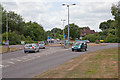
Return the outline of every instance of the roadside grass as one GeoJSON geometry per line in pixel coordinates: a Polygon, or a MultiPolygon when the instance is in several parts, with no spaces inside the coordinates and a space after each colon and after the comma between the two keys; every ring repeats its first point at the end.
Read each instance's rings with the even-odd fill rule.
{"type": "Polygon", "coordinates": [[[65,63],[60,65],[55,68],[42,73],[42,74],[36,76],[33,78],[118,78],[118,48],[111,48],[109,49],[100,50],[92,52],[91,52],[84,54],[72,59],[65,63]]]}
{"type": "Polygon", "coordinates": [[[57,44],[53,45],[47,45],[45,46],[53,47],[64,46],[64,44],[57,44]]]}
{"type": "Polygon", "coordinates": [[[8,48],[6,47],[0,47],[0,53],[12,52],[13,51],[19,50],[19,48],[10,48],[8,52],[8,48]]]}
{"type": "Polygon", "coordinates": [[[93,44],[89,43],[86,45],[91,46],[106,46],[106,44],[101,44],[91,43],[93,44]]]}

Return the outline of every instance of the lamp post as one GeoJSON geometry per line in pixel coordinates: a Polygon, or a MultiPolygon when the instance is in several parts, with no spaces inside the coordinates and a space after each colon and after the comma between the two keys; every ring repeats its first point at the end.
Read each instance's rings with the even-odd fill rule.
{"type": "Polygon", "coordinates": [[[68,8],[68,46],[69,44],[69,26],[70,28],[69,23],[69,6],[72,5],[77,5],[75,4],[62,4],[63,6],[67,6],[68,8]]]}
{"type": "Polygon", "coordinates": [[[65,40],[64,33],[65,35],[64,30],[64,22],[67,20],[60,20],[63,21],[63,35],[64,45],[64,49],[65,47],[65,40]]]}
{"type": "Polygon", "coordinates": [[[8,15],[7,14],[9,13],[6,13],[6,44],[8,49],[6,50],[9,51],[9,46],[8,33],[8,15]]]}

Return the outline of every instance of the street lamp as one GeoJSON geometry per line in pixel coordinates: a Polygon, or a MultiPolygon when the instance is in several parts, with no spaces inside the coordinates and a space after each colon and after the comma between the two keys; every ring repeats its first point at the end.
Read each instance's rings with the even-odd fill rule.
{"type": "Polygon", "coordinates": [[[73,5],[77,5],[75,4],[62,4],[63,6],[67,6],[68,8],[68,46],[69,44],[69,6],[73,5]]]}
{"type": "Polygon", "coordinates": [[[60,20],[63,21],[63,35],[64,45],[64,49],[65,47],[65,42],[64,31],[64,22],[67,20],[60,20]]]}
{"type": "Polygon", "coordinates": [[[8,48],[7,51],[9,51],[9,46],[8,33],[8,13],[6,13],[6,44],[8,48]]]}

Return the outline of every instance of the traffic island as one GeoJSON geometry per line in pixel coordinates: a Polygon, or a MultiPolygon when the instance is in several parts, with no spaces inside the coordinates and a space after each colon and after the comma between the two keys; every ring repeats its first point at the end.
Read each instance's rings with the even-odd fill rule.
{"type": "Polygon", "coordinates": [[[53,44],[51,45],[46,45],[44,46],[53,47],[60,47],[65,45],[61,44],[53,44]]]}

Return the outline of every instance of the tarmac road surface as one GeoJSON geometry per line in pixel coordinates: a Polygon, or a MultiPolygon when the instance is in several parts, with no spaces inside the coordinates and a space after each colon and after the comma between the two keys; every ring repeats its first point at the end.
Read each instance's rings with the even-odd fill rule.
{"type": "Polygon", "coordinates": [[[88,46],[88,50],[85,52],[73,52],[72,53],[71,48],[67,49],[63,49],[62,47],[46,47],[46,49],[40,49],[40,52],[34,53],[26,53],[26,54],[22,51],[24,50],[18,50],[20,51],[13,52],[2,54],[2,63],[0,67],[1,69],[2,67],[2,77],[5,78],[31,78],[35,76],[36,75],[38,75],[43,72],[53,68],[73,58],[86,53],[92,51],[93,51],[109,48],[118,47],[118,44],[116,43],[110,43],[112,44],[108,43],[110,44],[106,44],[106,46],[88,46]]]}

